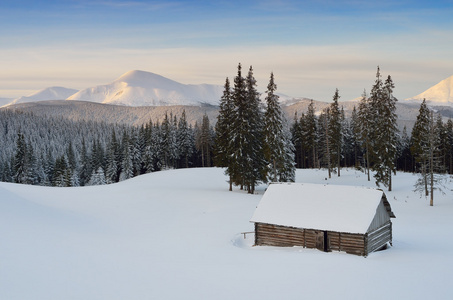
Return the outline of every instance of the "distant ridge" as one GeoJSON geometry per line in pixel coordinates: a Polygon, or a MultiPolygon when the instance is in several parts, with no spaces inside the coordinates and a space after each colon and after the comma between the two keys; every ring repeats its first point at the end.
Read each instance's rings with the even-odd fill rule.
{"type": "Polygon", "coordinates": [[[8,103],[4,104],[9,105],[24,103],[52,100],[64,100],[70,96],[77,92],[78,90],[61,87],[49,87],[38,91],[28,96],[23,96],[19,98],[15,99],[8,103]]]}

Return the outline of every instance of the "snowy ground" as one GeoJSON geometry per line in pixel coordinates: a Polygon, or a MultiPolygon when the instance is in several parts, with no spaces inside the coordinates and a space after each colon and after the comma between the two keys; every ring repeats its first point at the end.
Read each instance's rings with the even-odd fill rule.
{"type": "MultiPolygon", "coordinates": [[[[228,192],[222,169],[188,169],[153,173],[113,185],[81,188],[50,188],[0,183],[0,299],[237,299],[453,299],[453,254],[453,213],[452,182],[446,195],[437,194],[434,207],[429,207],[429,201],[412,192],[416,176],[400,173],[394,179],[394,192],[385,192],[397,218],[393,220],[393,248],[371,254],[366,258],[337,252],[325,253],[316,250],[299,248],[253,247],[253,234],[244,239],[240,232],[253,231],[253,225],[249,221],[265,187],[261,186],[257,195],[249,195],[241,191],[228,192]]],[[[297,170],[297,182],[303,182],[373,186],[362,173],[352,170],[342,172],[342,176],[325,181],[326,172],[317,170],[297,170]]]]}

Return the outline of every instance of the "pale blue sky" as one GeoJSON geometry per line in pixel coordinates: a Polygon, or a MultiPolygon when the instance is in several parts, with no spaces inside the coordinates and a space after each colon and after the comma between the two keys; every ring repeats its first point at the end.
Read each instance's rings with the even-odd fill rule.
{"type": "Polygon", "coordinates": [[[207,83],[223,85],[226,77],[234,78],[239,61],[246,68],[253,65],[260,93],[265,91],[270,72],[274,72],[279,92],[296,97],[306,97],[324,101],[331,101],[335,88],[339,88],[342,101],[358,97],[364,89],[370,90],[375,78],[376,66],[380,65],[383,75],[391,74],[396,85],[395,94],[399,99],[412,97],[453,74],[453,1],[360,1],[356,0],[336,1],[331,0],[313,1],[128,1],[123,0],[25,1],[0,2],[0,97],[18,97],[49,86],[60,86],[79,89],[110,82],[129,70],[138,69],[153,72],[185,84],[207,83]]]}

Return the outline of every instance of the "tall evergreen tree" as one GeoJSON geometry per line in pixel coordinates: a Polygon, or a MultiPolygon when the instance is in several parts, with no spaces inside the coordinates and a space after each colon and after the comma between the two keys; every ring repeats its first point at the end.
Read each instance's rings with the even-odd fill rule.
{"type": "Polygon", "coordinates": [[[295,173],[293,149],[289,135],[284,132],[288,130],[284,127],[284,116],[282,110],[278,101],[279,97],[275,93],[277,87],[274,81],[274,75],[271,73],[269,84],[268,84],[266,93],[267,93],[265,100],[267,105],[264,117],[264,149],[265,157],[269,166],[268,181],[279,182],[289,180],[294,181],[294,175],[290,172],[295,173]],[[284,172],[285,176],[281,176],[284,172]]]}
{"type": "Polygon", "coordinates": [[[19,131],[17,135],[16,142],[16,147],[13,164],[14,183],[25,183],[26,171],[27,165],[26,167],[27,153],[26,144],[25,139],[23,134],[19,131]]]}
{"type": "Polygon", "coordinates": [[[370,156],[371,148],[373,144],[372,142],[373,124],[373,117],[372,113],[373,113],[372,107],[370,103],[370,99],[368,99],[365,91],[364,91],[361,99],[359,105],[358,118],[360,125],[360,142],[364,151],[365,157],[365,168],[367,175],[368,181],[370,181],[370,156]]]}
{"type": "Polygon", "coordinates": [[[185,168],[189,168],[189,159],[193,152],[194,138],[193,133],[190,127],[187,122],[186,117],[186,113],[184,109],[179,120],[178,127],[177,137],[178,143],[178,151],[183,159],[185,168]]]}
{"type": "Polygon", "coordinates": [[[419,113],[416,119],[416,121],[412,130],[411,139],[411,152],[414,157],[417,164],[417,168],[421,174],[426,197],[429,193],[428,188],[428,168],[429,154],[429,150],[430,118],[430,112],[426,104],[425,98],[423,101],[420,106],[419,113]]]}
{"type": "Polygon", "coordinates": [[[396,160],[398,136],[396,108],[397,99],[393,95],[394,85],[390,75],[386,78],[385,85],[382,81],[379,68],[378,66],[375,84],[372,86],[370,103],[372,108],[373,127],[374,131],[373,138],[373,169],[375,172],[376,185],[382,184],[387,187],[390,192],[392,189],[392,173],[396,173],[396,160]]]}
{"type": "Polygon", "coordinates": [[[317,132],[317,118],[315,113],[314,102],[315,101],[311,100],[307,110],[307,112],[303,128],[304,143],[306,144],[307,149],[309,149],[311,153],[311,164],[308,166],[314,168],[318,166],[317,147],[317,139],[318,141],[317,132]]]}
{"type": "Polygon", "coordinates": [[[329,152],[331,156],[330,160],[332,167],[337,167],[337,175],[340,176],[340,167],[342,143],[343,140],[342,131],[341,114],[339,106],[338,101],[340,97],[337,88],[333,97],[333,101],[330,105],[329,110],[329,116],[327,132],[328,136],[329,144],[329,152]]]}
{"type": "Polygon", "coordinates": [[[234,108],[233,97],[230,85],[229,79],[226,77],[223,94],[220,100],[220,106],[219,113],[215,127],[216,136],[215,143],[215,165],[221,167],[226,167],[226,173],[229,177],[229,190],[232,191],[233,178],[233,174],[230,174],[232,162],[231,158],[232,152],[231,141],[233,132],[232,131],[232,126],[234,118],[234,108]]]}
{"type": "Polygon", "coordinates": [[[234,119],[232,131],[233,133],[232,142],[233,152],[232,156],[234,163],[231,169],[235,183],[242,186],[246,186],[249,193],[254,193],[256,184],[261,181],[265,181],[266,162],[264,158],[263,146],[263,122],[262,111],[260,105],[259,94],[256,90],[256,81],[253,75],[253,70],[251,66],[245,80],[241,73],[241,66],[239,63],[238,68],[238,74],[235,78],[235,82],[233,94],[233,99],[235,106],[234,119]]]}

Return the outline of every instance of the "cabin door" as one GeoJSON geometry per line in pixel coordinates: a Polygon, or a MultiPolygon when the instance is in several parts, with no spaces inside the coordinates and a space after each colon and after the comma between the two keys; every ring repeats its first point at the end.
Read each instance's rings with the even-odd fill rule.
{"type": "Polygon", "coordinates": [[[316,247],[317,249],[322,251],[327,252],[330,250],[329,247],[328,235],[327,231],[318,231],[320,232],[316,232],[316,247]]]}
{"type": "Polygon", "coordinates": [[[324,232],[322,231],[317,231],[316,234],[316,248],[321,251],[324,251],[324,243],[325,239],[324,236],[324,232]]]}

